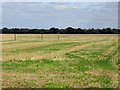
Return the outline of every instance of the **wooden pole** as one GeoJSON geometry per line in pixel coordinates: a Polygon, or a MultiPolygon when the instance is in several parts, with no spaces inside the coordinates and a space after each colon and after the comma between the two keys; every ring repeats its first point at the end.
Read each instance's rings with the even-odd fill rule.
{"type": "Polygon", "coordinates": [[[41,40],[43,40],[43,33],[41,33],[41,40]]]}
{"type": "Polygon", "coordinates": [[[16,40],[16,32],[14,35],[14,40],[16,40]]]}
{"type": "Polygon", "coordinates": [[[14,29],[14,39],[16,42],[16,33],[14,29]]]}
{"type": "Polygon", "coordinates": [[[60,32],[58,32],[58,40],[60,40],[60,32]]]}

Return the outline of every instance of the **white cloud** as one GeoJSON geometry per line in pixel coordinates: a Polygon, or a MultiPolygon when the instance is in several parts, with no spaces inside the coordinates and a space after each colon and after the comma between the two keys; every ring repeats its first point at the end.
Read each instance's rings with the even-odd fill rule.
{"type": "Polygon", "coordinates": [[[64,5],[58,5],[54,7],[59,10],[64,10],[68,8],[69,7],[67,7],[64,5]]]}
{"type": "Polygon", "coordinates": [[[68,3],[67,3],[63,5],[53,5],[54,8],[60,10],[62,10],[72,9],[76,9],[80,8],[80,6],[68,3]]]}

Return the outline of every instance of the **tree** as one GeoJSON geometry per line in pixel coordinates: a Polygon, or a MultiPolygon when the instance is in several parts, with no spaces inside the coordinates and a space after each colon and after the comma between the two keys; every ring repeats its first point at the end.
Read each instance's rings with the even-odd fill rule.
{"type": "Polygon", "coordinates": [[[82,29],[81,28],[77,28],[79,29],[76,29],[76,34],[80,34],[82,29]]]}
{"type": "Polygon", "coordinates": [[[7,27],[5,27],[2,29],[2,33],[6,33],[10,31],[9,30],[7,27]]]}
{"type": "Polygon", "coordinates": [[[87,29],[75,28],[69,27],[64,29],[60,29],[53,27],[49,29],[36,29],[22,28],[14,28],[10,29],[6,27],[5,26],[2,30],[2,33],[11,34],[41,34],[39,33],[48,34],[58,34],[60,31],[60,34],[115,34],[120,33],[120,29],[116,29],[114,28],[112,29],[108,27],[109,28],[98,29],[90,28],[92,29],[87,29]]]}
{"type": "Polygon", "coordinates": [[[56,34],[60,31],[59,30],[58,28],[51,27],[53,28],[50,28],[51,33],[56,34]]]}
{"type": "Polygon", "coordinates": [[[94,28],[93,28],[91,29],[90,30],[91,34],[95,34],[97,31],[96,32],[94,28]]]}
{"type": "Polygon", "coordinates": [[[75,32],[75,29],[71,27],[67,27],[69,28],[66,28],[66,32],[69,34],[71,34],[75,32]]]}

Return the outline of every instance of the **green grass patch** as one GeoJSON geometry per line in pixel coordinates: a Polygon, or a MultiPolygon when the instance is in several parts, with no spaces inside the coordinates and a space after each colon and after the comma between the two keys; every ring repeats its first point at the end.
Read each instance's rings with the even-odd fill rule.
{"type": "Polygon", "coordinates": [[[73,88],[69,85],[67,85],[63,83],[60,83],[50,82],[45,84],[41,87],[46,88],[73,88]]]}
{"type": "Polygon", "coordinates": [[[107,84],[111,84],[111,80],[112,81],[110,77],[106,76],[94,76],[92,77],[96,79],[91,81],[92,82],[99,82],[99,83],[107,85],[107,84]]]}
{"type": "Polygon", "coordinates": [[[117,69],[113,66],[112,61],[113,58],[117,52],[117,50],[115,50],[111,53],[106,55],[106,53],[104,54],[102,54],[110,48],[115,46],[117,44],[113,43],[109,45],[99,46],[101,45],[93,45],[84,49],[79,50],[66,53],[66,56],[71,59],[76,61],[77,63],[75,66],[82,71],[83,69],[83,71],[88,70],[88,67],[91,66],[93,67],[91,68],[95,68],[98,67],[104,69],[111,70],[115,70],[117,69]]]}
{"type": "Polygon", "coordinates": [[[31,47],[22,49],[22,48],[15,49],[11,50],[12,53],[16,53],[27,52],[32,52],[41,50],[46,51],[56,51],[63,50],[63,49],[72,47],[80,44],[79,42],[67,42],[63,43],[56,43],[43,46],[31,47]]]}
{"type": "Polygon", "coordinates": [[[99,68],[101,68],[109,70],[118,70],[113,66],[112,61],[112,59],[115,55],[117,52],[117,50],[113,51],[111,54],[107,55],[107,57],[102,59],[101,61],[101,59],[97,60],[94,62],[97,67],[99,66],[99,68]]]}
{"type": "Polygon", "coordinates": [[[19,60],[20,61],[16,61],[12,60],[14,61],[10,60],[12,61],[4,61],[2,64],[3,70],[12,71],[17,72],[30,73],[34,73],[38,71],[48,71],[46,70],[51,71],[53,69],[54,71],[54,67],[58,67],[56,66],[60,65],[59,61],[45,60],[27,60],[23,61],[19,60]]]}
{"type": "MultiPolygon", "coordinates": [[[[80,68],[78,63],[76,66],[76,62],[69,60],[67,62],[65,61],[58,61],[50,60],[44,59],[46,60],[30,60],[20,61],[22,60],[16,61],[13,60],[9,61],[3,61],[2,65],[3,69],[4,70],[18,72],[22,73],[20,72],[27,73],[37,73],[38,71],[41,72],[57,72],[63,74],[71,72],[77,72],[80,68]]],[[[82,66],[80,67],[84,70],[82,66]]]]}

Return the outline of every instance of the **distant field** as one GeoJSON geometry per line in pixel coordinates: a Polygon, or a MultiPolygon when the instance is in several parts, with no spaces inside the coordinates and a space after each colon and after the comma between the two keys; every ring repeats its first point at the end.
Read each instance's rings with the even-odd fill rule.
{"type": "Polygon", "coordinates": [[[28,34],[22,34],[17,35],[17,40],[15,41],[12,34],[11,35],[5,34],[6,35],[2,35],[2,59],[3,57],[2,66],[2,86],[5,88],[38,88],[117,88],[118,86],[118,36],[116,35],[98,35],[100,34],[92,35],[93,34],[85,35],[76,35],[72,34],[68,35],[62,34],[60,36],[60,40],[58,40],[57,35],[45,35],[43,36],[43,40],[41,40],[41,35],[37,34],[32,35],[28,34]]]}

